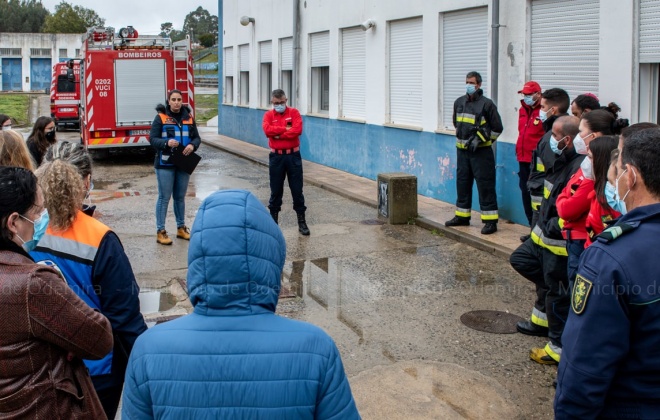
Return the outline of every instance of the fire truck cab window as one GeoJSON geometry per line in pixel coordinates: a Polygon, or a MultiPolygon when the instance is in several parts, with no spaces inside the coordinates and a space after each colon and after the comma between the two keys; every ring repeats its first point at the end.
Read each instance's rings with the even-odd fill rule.
{"type": "Polygon", "coordinates": [[[75,91],[75,83],[68,80],[66,75],[59,75],[57,81],[57,88],[58,92],[67,93],[74,93],[75,91]]]}

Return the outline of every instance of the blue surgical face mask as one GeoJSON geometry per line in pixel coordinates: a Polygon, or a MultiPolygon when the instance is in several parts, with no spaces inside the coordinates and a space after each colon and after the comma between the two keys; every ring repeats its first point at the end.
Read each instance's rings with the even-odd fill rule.
{"type": "Polygon", "coordinates": [[[536,101],[533,99],[533,95],[524,95],[523,100],[525,104],[531,107],[535,104],[536,101]]]}
{"type": "Polygon", "coordinates": [[[477,89],[476,85],[468,84],[466,84],[466,93],[469,95],[471,95],[475,93],[477,89]]]}
{"type": "Polygon", "coordinates": [[[614,210],[624,215],[627,211],[625,203],[621,200],[618,199],[618,195],[616,191],[616,187],[609,182],[607,182],[604,190],[605,196],[607,200],[608,205],[614,210]]]}
{"type": "Polygon", "coordinates": [[[566,146],[560,149],[559,146],[560,141],[564,139],[565,137],[558,141],[551,135],[550,141],[550,145],[551,149],[555,154],[560,155],[561,155],[566,146]]]}
{"type": "Polygon", "coordinates": [[[541,122],[545,122],[546,121],[548,117],[547,112],[543,110],[539,110],[539,115],[538,117],[541,122]]]}
{"type": "MultiPolygon", "coordinates": [[[[615,197],[619,204],[618,203],[619,208],[612,208],[618,211],[622,214],[627,214],[627,207],[625,203],[625,199],[628,195],[632,189],[630,189],[626,192],[623,197],[620,197],[619,190],[619,181],[627,171],[629,169],[625,169],[617,178],[615,184],[615,197]]],[[[636,181],[636,174],[633,168],[633,173],[634,177],[633,186],[635,185],[636,181]]]]}
{"type": "Polygon", "coordinates": [[[274,108],[276,112],[280,113],[284,113],[285,109],[286,109],[286,105],[282,104],[280,105],[274,105],[274,108]]]}
{"type": "Polygon", "coordinates": [[[18,215],[25,220],[26,220],[34,225],[34,232],[33,237],[30,241],[26,241],[18,235],[17,236],[23,243],[22,248],[27,252],[33,251],[36,247],[38,243],[44,235],[47,229],[49,221],[49,215],[47,209],[44,210],[39,217],[33,221],[22,215],[18,215]]]}

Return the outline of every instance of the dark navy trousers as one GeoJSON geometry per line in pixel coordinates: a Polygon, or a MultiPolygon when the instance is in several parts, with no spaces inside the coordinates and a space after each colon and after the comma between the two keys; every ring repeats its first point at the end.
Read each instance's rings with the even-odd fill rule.
{"type": "Polygon", "coordinates": [[[287,178],[289,186],[293,199],[293,209],[298,213],[303,213],[307,210],[304,203],[303,188],[303,171],[301,153],[299,151],[288,154],[269,153],[269,170],[271,194],[268,207],[271,212],[279,212],[281,208],[284,189],[284,182],[287,178]]]}

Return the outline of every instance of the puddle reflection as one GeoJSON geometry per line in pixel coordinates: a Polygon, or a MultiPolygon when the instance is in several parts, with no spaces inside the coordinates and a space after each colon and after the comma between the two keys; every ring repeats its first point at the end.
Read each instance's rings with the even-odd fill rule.
{"type": "Polygon", "coordinates": [[[253,186],[250,182],[240,178],[230,177],[219,174],[214,174],[210,177],[208,173],[201,173],[196,176],[195,174],[191,177],[191,181],[188,188],[187,196],[196,197],[200,202],[216,191],[230,189],[245,189],[250,190],[253,186]]]}

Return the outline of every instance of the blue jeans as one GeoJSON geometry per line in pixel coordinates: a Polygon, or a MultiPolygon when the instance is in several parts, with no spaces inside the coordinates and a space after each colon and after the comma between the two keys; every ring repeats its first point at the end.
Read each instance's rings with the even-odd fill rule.
{"type": "Polygon", "coordinates": [[[188,173],[175,168],[171,169],[165,169],[155,168],[158,185],[158,199],[156,205],[156,222],[158,231],[165,229],[165,223],[170,197],[173,197],[173,205],[177,227],[185,226],[185,198],[190,177],[188,173]]]}
{"type": "Polygon", "coordinates": [[[584,251],[584,247],[586,240],[570,239],[570,231],[567,231],[568,238],[567,241],[567,251],[568,255],[567,272],[569,283],[569,292],[572,293],[573,284],[574,284],[578,269],[580,257],[584,251]]]}

